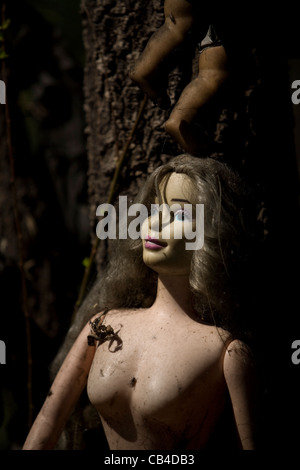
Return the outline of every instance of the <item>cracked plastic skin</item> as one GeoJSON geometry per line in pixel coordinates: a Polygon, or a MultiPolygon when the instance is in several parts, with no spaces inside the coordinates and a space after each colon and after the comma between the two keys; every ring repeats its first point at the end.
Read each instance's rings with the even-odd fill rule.
{"type": "MultiPolygon", "coordinates": [[[[201,30],[202,22],[206,25],[205,20],[205,15],[196,4],[187,0],[165,0],[164,5],[165,20],[162,26],[154,32],[141,55],[129,74],[130,78],[159,106],[163,109],[168,109],[171,104],[167,91],[168,83],[168,72],[166,68],[166,62],[173,50],[182,44],[193,28],[201,30]]],[[[195,121],[201,112],[223,88],[229,77],[229,69],[227,52],[219,40],[213,45],[203,48],[199,56],[198,67],[198,76],[189,83],[183,91],[165,123],[165,129],[178,143],[183,150],[195,155],[201,155],[207,151],[207,144],[203,135],[199,138],[199,127],[195,126],[195,121]]]]}
{"type": "MultiPolygon", "coordinates": [[[[143,261],[158,274],[156,298],[149,308],[112,309],[105,315],[104,324],[117,331],[123,346],[114,348],[113,342],[104,341],[88,346],[87,338],[90,333],[90,324],[85,326],[65,360],[54,382],[43,406],[24,444],[24,449],[53,449],[62,429],[85,386],[90,400],[98,411],[111,449],[120,450],[164,449],[169,450],[188,449],[193,450],[206,448],[215,427],[221,415],[228,395],[231,401],[240,448],[245,449],[256,449],[257,419],[257,404],[255,371],[250,349],[242,342],[233,338],[228,331],[200,321],[194,310],[189,281],[191,253],[183,261],[181,244],[185,240],[175,240],[171,237],[161,249],[147,248],[143,240],[143,261]]],[[[195,189],[190,178],[183,174],[172,173],[166,184],[163,194],[164,202],[169,204],[175,199],[195,203],[195,189]]],[[[159,240],[161,226],[155,228],[159,240]]]]}

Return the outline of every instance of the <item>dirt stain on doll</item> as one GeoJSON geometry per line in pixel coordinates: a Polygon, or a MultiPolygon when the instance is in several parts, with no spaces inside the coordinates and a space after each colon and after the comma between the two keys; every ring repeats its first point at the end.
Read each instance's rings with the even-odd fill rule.
{"type": "Polygon", "coordinates": [[[134,388],[137,382],[137,380],[134,376],[130,381],[129,386],[130,384],[130,387],[134,388]]]}
{"type": "Polygon", "coordinates": [[[177,376],[175,376],[175,377],[177,384],[177,389],[179,394],[180,394],[182,390],[182,386],[177,376]]]}

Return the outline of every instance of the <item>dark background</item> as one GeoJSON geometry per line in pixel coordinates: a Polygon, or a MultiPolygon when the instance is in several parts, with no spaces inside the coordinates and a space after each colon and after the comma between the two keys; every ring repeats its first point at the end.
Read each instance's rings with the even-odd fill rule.
{"type": "MultiPolygon", "coordinates": [[[[82,37],[82,26],[79,0],[10,0],[6,3],[6,17],[12,21],[5,34],[7,98],[10,114],[17,197],[24,248],[25,272],[30,320],[33,372],[32,386],[34,414],[39,410],[49,387],[49,367],[68,329],[83,273],[83,261],[90,253],[90,205],[88,180],[92,178],[88,160],[84,88],[84,68],[86,57],[82,37]]],[[[259,316],[260,332],[259,348],[263,351],[267,425],[266,446],[296,447],[300,433],[293,429],[300,417],[298,400],[300,367],[291,363],[291,341],[300,338],[299,305],[299,172],[300,165],[299,118],[300,107],[291,104],[291,81],[300,78],[300,45],[297,20],[291,7],[276,11],[272,10],[259,21],[262,27],[260,73],[263,80],[254,91],[253,109],[247,110],[246,118],[251,118],[253,136],[243,148],[245,163],[240,170],[252,180],[256,179],[263,187],[264,198],[260,216],[265,219],[267,236],[263,256],[263,269],[253,275],[261,279],[262,290],[252,294],[261,297],[260,308],[252,314],[259,316]]],[[[18,237],[14,222],[9,155],[6,143],[7,124],[4,105],[0,105],[0,288],[1,309],[0,338],[7,345],[7,365],[0,365],[0,449],[19,449],[28,431],[26,328],[19,266],[18,237]]],[[[243,140],[241,121],[232,118],[230,122],[235,131],[227,137],[226,145],[238,154],[240,148],[238,140],[243,140]]],[[[243,18],[262,16],[251,2],[246,8],[243,18]]],[[[138,161],[134,167],[134,176],[143,168],[138,161]]],[[[172,149],[165,141],[164,152],[172,149]]]]}
{"type": "MultiPolygon", "coordinates": [[[[87,197],[87,163],[84,130],[83,91],[83,72],[84,56],[79,8],[79,1],[22,1],[6,1],[6,17],[12,21],[6,33],[7,69],[7,102],[10,110],[11,126],[18,204],[25,255],[25,274],[28,293],[33,365],[33,400],[35,413],[47,392],[49,384],[49,365],[62,340],[70,321],[83,273],[83,260],[89,253],[89,213],[87,197]]],[[[21,445],[27,432],[27,373],[26,340],[17,237],[12,208],[12,199],[8,153],[5,148],[6,136],[4,105],[0,105],[1,123],[0,140],[1,144],[0,209],[0,295],[2,300],[0,337],[6,343],[7,355],[7,365],[1,365],[0,375],[1,387],[0,416],[0,450],[21,445]]]]}

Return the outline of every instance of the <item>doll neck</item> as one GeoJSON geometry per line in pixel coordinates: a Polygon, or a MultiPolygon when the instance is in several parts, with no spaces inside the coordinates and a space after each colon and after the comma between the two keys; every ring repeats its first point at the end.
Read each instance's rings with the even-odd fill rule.
{"type": "Polygon", "coordinates": [[[190,290],[188,276],[169,276],[159,275],[158,279],[156,299],[152,307],[156,311],[169,315],[181,315],[186,314],[192,317],[194,316],[194,310],[192,304],[192,294],[190,290]]]}

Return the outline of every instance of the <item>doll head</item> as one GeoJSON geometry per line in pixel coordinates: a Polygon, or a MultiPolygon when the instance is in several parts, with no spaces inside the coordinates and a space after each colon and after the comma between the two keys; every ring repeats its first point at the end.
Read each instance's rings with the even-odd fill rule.
{"type": "Polygon", "coordinates": [[[155,170],[145,183],[134,201],[146,206],[150,215],[151,205],[163,202],[170,203],[172,198],[184,199],[194,206],[198,204],[204,206],[204,245],[199,249],[186,251],[183,247],[183,243],[176,246],[169,265],[158,260],[165,250],[150,250],[145,254],[145,242],[142,238],[135,240],[119,240],[118,245],[113,251],[114,255],[110,263],[103,288],[105,306],[109,308],[132,307],[143,307],[151,305],[155,298],[158,272],[162,269],[167,269],[169,273],[189,275],[190,290],[193,295],[195,309],[200,319],[228,328],[238,305],[237,287],[241,277],[243,262],[246,258],[249,235],[245,227],[245,216],[248,190],[236,173],[225,164],[211,158],[203,159],[181,154],[155,170]],[[185,266],[182,273],[176,271],[180,265],[185,266]]]}
{"type": "Polygon", "coordinates": [[[202,247],[203,217],[203,206],[195,204],[195,189],[190,177],[183,173],[172,172],[164,176],[159,186],[159,192],[156,196],[149,215],[144,221],[142,225],[141,235],[143,246],[143,260],[145,264],[159,274],[163,274],[171,276],[189,276],[191,268],[191,261],[194,249],[202,247]]]}

